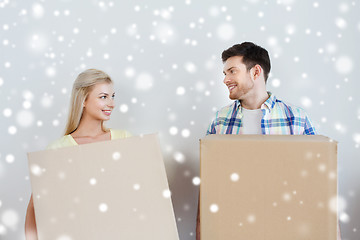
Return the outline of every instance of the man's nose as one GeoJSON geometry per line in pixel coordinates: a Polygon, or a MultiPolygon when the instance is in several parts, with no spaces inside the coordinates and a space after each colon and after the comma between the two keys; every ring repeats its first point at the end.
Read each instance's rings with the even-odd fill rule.
{"type": "Polygon", "coordinates": [[[225,85],[229,80],[227,76],[225,74],[223,82],[225,85]]]}

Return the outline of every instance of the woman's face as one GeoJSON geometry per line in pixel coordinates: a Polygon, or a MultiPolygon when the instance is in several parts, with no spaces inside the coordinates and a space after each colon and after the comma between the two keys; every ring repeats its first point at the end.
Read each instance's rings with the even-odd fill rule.
{"type": "Polygon", "coordinates": [[[83,116],[89,117],[92,119],[101,120],[105,121],[110,119],[111,112],[115,106],[114,103],[115,92],[114,91],[113,84],[109,83],[97,83],[93,88],[88,95],[84,103],[83,116]]]}

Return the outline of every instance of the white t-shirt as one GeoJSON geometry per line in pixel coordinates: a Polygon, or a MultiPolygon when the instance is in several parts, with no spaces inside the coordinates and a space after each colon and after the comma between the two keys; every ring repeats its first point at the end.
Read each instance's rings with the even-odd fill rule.
{"type": "Polygon", "coordinates": [[[243,115],[242,120],[243,134],[262,134],[261,125],[261,120],[263,115],[262,110],[262,109],[249,110],[249,109],[242,108],[242,113],[243,115]]]}

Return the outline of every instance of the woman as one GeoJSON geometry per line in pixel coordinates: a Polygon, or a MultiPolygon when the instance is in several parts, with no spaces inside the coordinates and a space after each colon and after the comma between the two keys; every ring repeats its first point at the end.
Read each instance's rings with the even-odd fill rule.
{"type": "MultiPolygon", "coordinates": [[[[114,99],[115,95],[112,80],[107,74],[102,71],[94,69],[89,69],[79,74],[73,85],[69,115],[65,130],[65,135],[48,146],[47,149],[53,149],[81,144],[91,143],[100,141],[124,138],[131,136],[127,131],[107,129],[103,123],[110,119],[111,113],[115,106],[114,103],[114,99]]],[[[31,195],[27,210],[25,224],[25,235],[27,240],[37,240],[37,233],[34,209],[33,200],[31,195]]]]}

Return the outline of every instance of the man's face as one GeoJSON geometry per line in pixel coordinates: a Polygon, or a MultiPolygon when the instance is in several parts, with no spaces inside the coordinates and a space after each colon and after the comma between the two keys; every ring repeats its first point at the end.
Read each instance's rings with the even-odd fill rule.
{"type": "Polygon", "coordinates": [[[224,83],[228,88],[229,92],[229,98],[233,100],[239,99],[240,100],[246,98],[247,94],[252,90],[254,86],[254,82],[251,77],[250,71],[247,71],[246,65],[242,61],[242,56],[235,56],[227,59],[224,64],[224,68],[223,73],[225,74],[224,83]]]}

